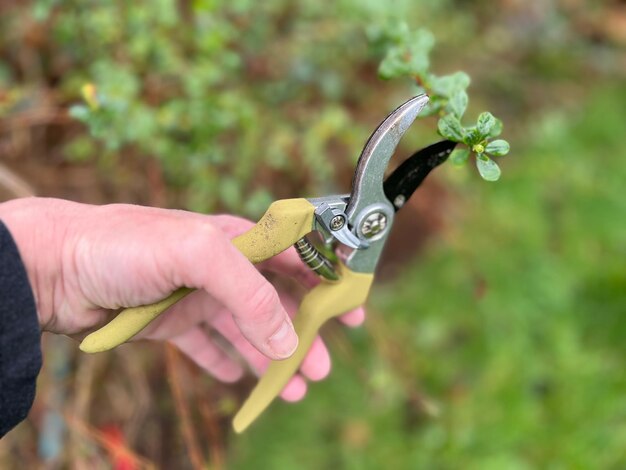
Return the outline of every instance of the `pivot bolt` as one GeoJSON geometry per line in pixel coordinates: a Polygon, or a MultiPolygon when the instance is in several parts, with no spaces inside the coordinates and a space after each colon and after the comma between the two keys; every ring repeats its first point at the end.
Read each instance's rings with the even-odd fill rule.
{"type": "Polygon", "coordinates": [[[381,212],[374,212],[366,217],[361,226],[361,232],[365,238],[370,239],[374,237],[382,232],[386,229],[387,225],[387,218],[385,214],[381,212]]]}
{"type": "Polygon", "coordinates": [[[331,230],[336,231],[342,229],[345,224],[345,218],[341,215],[337,215],[332,218],[329,225],[331,229],[331,230]]]}

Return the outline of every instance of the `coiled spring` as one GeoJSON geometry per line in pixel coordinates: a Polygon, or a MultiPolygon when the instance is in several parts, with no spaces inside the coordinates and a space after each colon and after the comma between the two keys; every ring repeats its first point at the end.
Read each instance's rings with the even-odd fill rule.
{"type": "Polygon", "coordinates": [[[328,280],[339,280],[339,277],[330,261],[305,237],[303,237],[294,245],[300,257],[305,264],[320,276],[328,280]]]}

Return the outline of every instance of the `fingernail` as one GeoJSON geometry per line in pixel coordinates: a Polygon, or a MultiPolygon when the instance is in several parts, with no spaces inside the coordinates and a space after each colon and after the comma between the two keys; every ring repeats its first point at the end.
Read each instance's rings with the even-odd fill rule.
{"type": "Polygon", "coordinates": [[[277,331],[270,337],[268,342],[269,346],[275,355],[280,358],[286,358],[292,355],[296,349],[298,344],[298,339],[292,324],[287,320],[285,320],[277,331]]]}

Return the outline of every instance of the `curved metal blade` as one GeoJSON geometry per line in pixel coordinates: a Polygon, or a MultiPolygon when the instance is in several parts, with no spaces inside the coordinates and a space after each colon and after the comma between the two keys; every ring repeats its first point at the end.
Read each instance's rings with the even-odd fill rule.
{"type": "Polygon", "coordinates": [[[447,140],[444,140],[419,150],[401,164],[385,181],[383,186],[384,192],[387,198],[393,205],[396,212],[408,201],[414,192],[421,184],[430,172],[436,167],[447,160],[447,159],[458,143],[447,140]]]}
{"type": "Polygon", "coordinates": [[[383,187],[384,176],[389,162],[401,138],[414,121],[419,113],[429,101],[427,95],[420,95],[410,99],[395,110],[381,123],[368,140],[360,156],[354,176],[350,198],[345,212],[351,229],[359,238],[368,242],[368,249],[356,249],[346,258],[346,265],[350,270],[360,273],[373,273],[384,247],[393,220],[395,209],[386,196],[383,187]]]}
{"type": "Polygon", "coordinates": [[[379,126],[370,137],[359,158],[352,185],[352,192],[346,212],[352,224],[360,213],[373,204],[385,204],[386,199],[383,189],[384,175],[390,160],[401,138],[427,103],[429,98],[423,94],[412,98],[393,111],[379,126]]]}

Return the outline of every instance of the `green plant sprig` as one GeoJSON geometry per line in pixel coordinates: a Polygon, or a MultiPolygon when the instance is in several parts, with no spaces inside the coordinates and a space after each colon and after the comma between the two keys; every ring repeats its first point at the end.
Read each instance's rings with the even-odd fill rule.
{"type": "Polygon", "coordinates": [[[467,90],[471,78],[464,72],[459,71],[448,75],[439,76],[431,72],[429,54],[435,43],[432,33],[423,29],[412,31],[404,23],[394,26],[383,33],[384,39],[387,45],[387,52],[379,67],[379,76],[384,79],[403,77],[409,77],[415,82],[420,93],[427,93],[430,98],[429,104],[420,117],[438,116],[437,130],[443,138],[465,145],[453,151],[450,157],[451,162],[456,165],[463,165],[468,161],[471,154],[475,155],[476,166],[482,178],[487,181],[497,181],[500,177],[501,171],[498,165],[491,157],[500,157],[508,154],[511,145],[504,139],[493,140],[501,134],[503,127],[502,121],[493,116],[490,112],[482,112],[474,125],[466,126],[461,122],[469,101],[467,90]]]}

